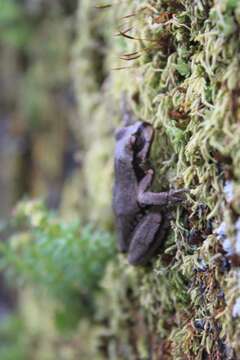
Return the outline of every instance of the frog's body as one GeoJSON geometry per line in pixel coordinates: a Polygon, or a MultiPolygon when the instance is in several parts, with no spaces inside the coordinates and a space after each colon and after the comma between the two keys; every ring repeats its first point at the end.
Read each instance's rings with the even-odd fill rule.
{"type": "Polygon", "coordinates": [[[131,150],[127,149],[128,145],[127,140],[134,132],[135,128],[129,126],[126,130],[123,138],[119,139],[116,147],[115,156],[115,182],[113,196],[113,204],[119,237],[119,246],[121,251],[127,252],[129,247],[130,238],[137,216],[142,211],[137,201],[138,182],[133,165],[131,150]]]}
{"type": "Polygon", "coordinates": [[[115,181],[113,195],[113,207],[116,218],[116,223],[118,235],[118,242],[120,250],[128,253],[128,259],[131,264],[138,265],[147,263],[161,243],[167,228],[166,223],[163,219],[158,207],[172,203],[177,203],[182,201],[185,190],[171,190],[170,192],[156,193],[147,191],[152,182],[154,171],[148,167],[146,170],[146,163],[148,159],[154,133],[152,125],[146,122],[135,121],[137,122],[119,129],[116,134],[115,163],[115,181]]]}

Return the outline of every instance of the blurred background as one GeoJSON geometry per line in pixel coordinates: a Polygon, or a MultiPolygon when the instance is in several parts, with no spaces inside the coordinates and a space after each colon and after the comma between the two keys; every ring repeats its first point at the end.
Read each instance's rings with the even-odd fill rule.
{"type": "Polygon", "coordinates": [[[61,190],[64,180],[77,164],[73,157],[77,143],[71,128],[71,120],[76,114],[76,105],[73,88],[73,83],[70,74],[71,49],[76,33],[74,18],[77,7],[77,1],[1,1],[1,17],[0,21],[1,31],[0,39],[1,43],[1,123],[1,169],[6,169],[1,174],[0,182],[1,186],[1,220],[5,219],[9,214],[14,203],[24,195],[45,195],[50,207],[58,207],[61,200],[61,190]]]}
{"type": "Polygon", "coordinates": [[[94,1],[62,0],[0,0],[0,88],[0,231],[1,243],[0,267],[1,271],[0,286],[0,360],[41,359],[86,359],[93,355],[96,359],[101,357],[89,343],[96,340],[94,327],[89,325],[93,320],[100,290],[100,284],[106,265],[115,255],[114,239],[112,234],[111,191],[112,162],[109,150],[112,146],[112,136],[116,111],[113,104],[105,106],[104,99],[110,98],[107,65],[107,49],[111,47],[111,32],[106,32],[107,25],[111,29],[110,18],[94,6],[94,1]]]}

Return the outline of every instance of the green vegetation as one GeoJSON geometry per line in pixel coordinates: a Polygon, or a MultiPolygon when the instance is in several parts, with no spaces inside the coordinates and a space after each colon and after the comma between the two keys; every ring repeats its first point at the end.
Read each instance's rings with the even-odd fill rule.
{"type": "Polygon", "coordinates": [[[60,327],[78,323],[81,316],[93,316],[97,295],[100,289],[100,281],[104,274],[106,264],[114,257],[115,251],[113,238],[105,232],[95,231],[89,226],[81,227],[78,221],[67,223],[48,211],[40,201],[18,203],[13,221],[17,227],[17,232],[8,242],[1,245],[1,267],[5,272],[10,283],[22,287],[26,286],[36,288],[38,294],[49,294],[60,306],[56,314],[56,319],[60,327]]]}

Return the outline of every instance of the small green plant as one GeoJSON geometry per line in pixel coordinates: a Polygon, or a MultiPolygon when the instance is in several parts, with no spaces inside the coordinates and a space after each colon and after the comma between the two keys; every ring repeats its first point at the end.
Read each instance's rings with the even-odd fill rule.
{"type": "Polygon", "coordinates": [[[29,201],[20,203],[14,211],[13,224],[16,231],[9,241],[1,245],[1,267],[5,272],[8,281],[20,287],[25,285],[32,286],[37,290],[48,293],[61,305],[56,315],[57,324],[61,327],[72,325],[78,321],[80,316],[88,316],[94,313],[95,300],[100,290],[100,281],[104,273],[106,265],[115,253],[114,242],[112,236],[105,232],[93,229],[92,226],[81,226],[78,221],[67,223],[58,218],[57,215],[47,209],[41,201],[29,201]]]}

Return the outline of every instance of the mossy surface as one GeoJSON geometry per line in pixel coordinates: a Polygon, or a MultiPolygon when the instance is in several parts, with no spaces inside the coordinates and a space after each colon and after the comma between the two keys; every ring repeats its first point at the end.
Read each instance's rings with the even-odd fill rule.
{"type": "MultiPolygon", "coordinates": [[[[171,231],[158,258],[147,269],[132,269],[121,256],[119,262],[110,265],[103,284],[109,294],[99,309],[100,318],[108,324],[103,340],[108,359],[233,359],[238,357],[239,320],[238,303],[239,294],[238,251],[238,232],[240,168],[239,115],[239,46],[240,6],[237,1],[158,1],[114,2],[110,8],[95,9],[87,0],[82,2],[80,10],[85,22],[80,24],[80,40],[84,29],[95,24],[95,32],[86,37],[87,46],[100,36],[104,38],[104,56],[101,60],[104,76],[100,86],[94,76],[96,58],[81,45],[81,54],[77,56],[80,78],[83,64],[88,65],[87,87],[76,77],[79,88],[80,107],[86,96],[91,106],[86,110],[102,147],[103,131],[110,122],[111,128],[121,121],[117,105],[109,108],[109,102],[114,99],[118,102],[123,91],[127,91],[133,110],[137,116],[152,123],[157,130],[152,156],[156,173],[155,188],[185,187],[191,190],[185,205],[176,210],[171,231]],[[225,240],[231,244],[232,254],[226,251],[225,240]],[[86,18],[87,8],[95,13],[86,18]],[[224,224],[226,231],[219,233],[219,227],[224,224]],[[94,88],[91,96],[89,86],[94,88]]],[[[101,203],[101,197],[107,199],[105,207],[111,208],[109,186],[96,194],[92,185],[97,181],[101,183],[93,165],[99,156],[93,155],[96,138],[88,137],[88,154],[92,153],[91,171],[86,171],[86,181],[94,196],[94,210],[104,209],[101,203]]],[[[103,148],[111,165],[113,151],[112,134],[105,132],[109,146],[103,148]]],[[[101,186],[106,182],[111,183],[112,172],[108,170],[101,186]]],[[[89,123],[83,115],[80,120],[83,128],[90,129],[89,123]]]]}

